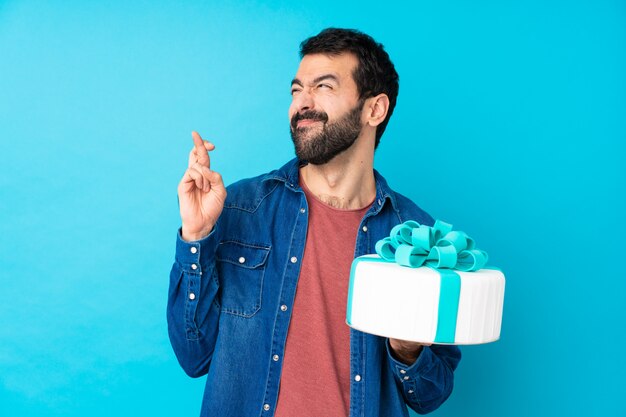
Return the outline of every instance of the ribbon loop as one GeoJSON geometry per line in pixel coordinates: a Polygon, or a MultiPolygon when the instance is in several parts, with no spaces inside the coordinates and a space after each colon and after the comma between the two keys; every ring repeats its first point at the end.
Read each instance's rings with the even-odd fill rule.
{"type": "Polygon", "coordinates": [[[413,246],[421,248],[423,250],[427,253],[433,245],[433,233],[432,229],[428,228],[417,227],[412,230],[412,237],[411,242],[413,246]]]}
{"type": "Polygon", "coordinates": [[[375,246],[377,253],[385,260],[398,263],[399,265],[416,268],[424,265],[435,268],[455,269],[468,272],[480,269],[486,264],[488,257],[486,252],[475,248],[475,241],[464,232],[452,230],[452,225],[437,219],[432,227],[423,225],[411,220],[393,227],[389,236],[377,242],[375,246]]]}
{"type": "Polygon", "coordinates": [[[384,259],[388,260],[395,259],[395,254],[397,245],[394,246],[394,242],[388,237],[384,238],[376,243],[375,248],[376,252],[384,259]]]}
{"type": "Polygon", "coordinates": [[[422,266],[426,260],[426,256],[420,249],[410,245],[400,245],[397,249],[395,258],[399,265],[415,268],[422,266]]]}

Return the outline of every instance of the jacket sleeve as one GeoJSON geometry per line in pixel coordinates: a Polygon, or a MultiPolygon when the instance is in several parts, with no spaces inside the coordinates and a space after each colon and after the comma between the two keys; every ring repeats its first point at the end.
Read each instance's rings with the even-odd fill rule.
{"type": "Polygon", "coordinates": [[[212,232],[202,240],[191,242],[184,241],[181,237],[181,230],[178,231],[175,260],[170,273],[167,312],[168,331],[171,344],[178,360],[184,371],[191,377],[199,377],[207,373],[215,346],[220,310],[215,301],[218,293],[219,284],[217,276],[215,255],[218,242],[216,224],[212,232]]]}
{"type": "Polygon", "coordinates": [[[389,364],[407,405],[417,413],[425,414],[435,410],[450,396],[453,386],[454,372],[461,358],[461,353],[459,347],[452,345],[440,345],[424,346],[417,360],[411,365],[406,365],[398,361],[392,356],[388,339],[386,342],[389,364]]]}

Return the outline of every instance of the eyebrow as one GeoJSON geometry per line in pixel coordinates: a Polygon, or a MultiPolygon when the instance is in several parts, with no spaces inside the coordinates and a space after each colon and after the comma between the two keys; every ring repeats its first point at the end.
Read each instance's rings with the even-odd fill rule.
{"type": "MultiPolygon", "coordinates": [[[[312,82],[312,84],[316,84],[322,81],[327,80],[331,80],[339,84],[339,80],[337,76],[333,74],[325,74],[315,78],[312,82]]],[[[292,87],[294,84],[298,85],[302,87],[304,86],[302,82],[302,81],[297,78],[294,78],[291,83],[292,87]]]]}

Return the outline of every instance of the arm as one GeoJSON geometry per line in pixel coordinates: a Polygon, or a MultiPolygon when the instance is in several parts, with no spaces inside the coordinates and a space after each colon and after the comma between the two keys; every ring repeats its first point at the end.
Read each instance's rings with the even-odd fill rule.
{"type": "Polygon", "coordinates": [[[168,332],[171,344],[181,367],[190,377],[198,377],[207,373],[209,365],[213,352],[217,335],[219,311],[214,302],[219,287],[215,267],[216,230],[200,241],[188,242],[183,240],[179,230],[176,246],[176,257],[170,273],[170,278],[167,309],[168,332]]]}
{"type": "Polygon", "coordinates": [[[219,229],[217,221],[223,209],[226,193],[220,174],[210,170],[210,160],[207,152],[215,149],[212,144],[202,140],[197,133],[193,132],[194,147],[189,156],[189,166],[178,186],[178,193],[182,225],[177,238],[175,262],[171,268],[167,310],[168,332],[172,346],[180,364],[187,374],[193,377],[201,376],[207,373],[214,349],[218,326],[219,310],[214,303],[219,287],[215,265],[215,253],[218,242],[219,229]]]}
{"type": "Polygon", "coordinates": [[[451,394],[453,386],[453,372],[456,368],[461,358],[461,352],[457,346],[447,345],[433,345],[429,346],[414,344],[412,352],[406,344],[402,345],[399,341],[390,339],[386,342],[389,363],[399,388],[408,406],[415,411],[421,414],[430,412],[438,408],[451,394]]]}

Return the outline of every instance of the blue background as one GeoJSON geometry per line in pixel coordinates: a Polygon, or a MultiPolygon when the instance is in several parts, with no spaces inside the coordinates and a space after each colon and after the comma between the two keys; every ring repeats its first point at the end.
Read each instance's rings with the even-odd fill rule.
{"type": "Polygon", "coordinates": [[[0,414],[4,416],[63,416],[198,415],[204,381],[187,378],[177,364],[166,335],[165,303],[178,219],[176,186],[185,169],[193,128],[217,145],[212,164],[230,182],[276,168],[294,155],[288,131],[289,83],[298,68],[298,42],[327,26],[358,27],[386,45],[402,79],[398,106],[377,153],[375,164],[392,185],[434,215],[471,234],[508,276],[501,341],[491,344],[464,348],[453,395],[433,416],[624,416],[625,276],[617,261],[624,259],[626,104],[626,4],[622,1],[496,1],[342,2],[321,0],[296,2],[0,1],[0,414]]]}

